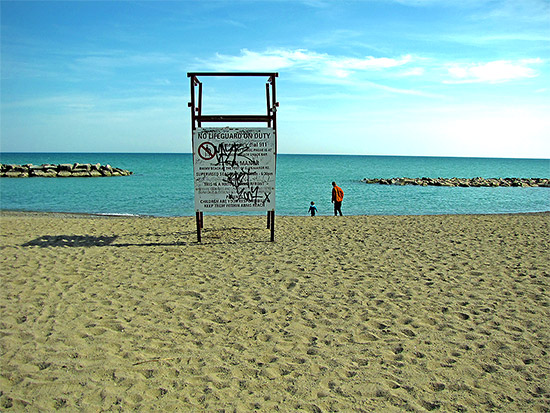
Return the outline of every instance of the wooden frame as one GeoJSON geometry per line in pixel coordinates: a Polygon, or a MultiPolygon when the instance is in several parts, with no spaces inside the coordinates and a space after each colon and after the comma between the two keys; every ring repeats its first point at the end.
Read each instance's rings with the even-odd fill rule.
{"type": "MultiPolygon", "coordinates": [[[[190,72],[186,74],[190,79],[190,83],[191,101],[187,104],[191,109],[191,123],[192,135],[196,129],[202,127],[202,123],[219,122],[242,122],[265,123],[274,130],[275,136],[275,157],[277,152],[277,125],[276,118],[278,103],[276,97],[276,78],[279,74],[275,72],[190,72]],[[204,115],[202,112],[202,102],[203,84],[198,77],[267,77],[266,88],[266,115],[253,114],[231,115],[224,114],[210,115],[204,115]]],[[[270,241],[274,242],[275,209],[267,211],[267,228],[270,229],[270,241]]],[[[203,227],[204,219],[203,212],[196,210],[197,241],[201,243],[201,230],[203,227]]],[[[195,153],[195,147],[192,152],[195,153]]]]}

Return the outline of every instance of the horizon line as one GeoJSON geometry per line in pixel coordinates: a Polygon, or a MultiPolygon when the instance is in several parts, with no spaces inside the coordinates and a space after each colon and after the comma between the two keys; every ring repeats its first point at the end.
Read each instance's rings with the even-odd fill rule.
{"type": "MultiPolygon", "coordinates": [[[[453,158],[486,159],[519,159],[542,160],[550,160],[550,157],[513,157],[491,156],[483,156],[479,155],[473,156],[445,155],[415,155],[393,154],[360,154],[338,153],[278,153],[275,155],[287,155],[310,156],[346,156],[399,157],[433,158],[453,158]]],[[[140,154],[185,155],[192,155],[192,152],[131,152],[109,151],[0,151],[0,156],[3,154],[134,154],[138,155],[140,154]]]]}

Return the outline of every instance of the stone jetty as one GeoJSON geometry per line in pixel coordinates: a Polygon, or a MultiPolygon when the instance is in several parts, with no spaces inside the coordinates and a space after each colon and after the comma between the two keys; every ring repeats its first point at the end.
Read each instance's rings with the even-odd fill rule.
{"type": "Polygon", "coordinates": [[[125,176],[132,175],[131,171],[113,167],[109,165],[72,163],[74,164],[45,164],[39,165],[27,164],[23,165],[5,164],[0,164],[0,177],[16,178],[31,177],[98,177],[125,176]]]}
{"type": "Polygon", "coordinates": [[[473,178],[428,178],[424,177],[420,178],[411,178],[404,177],[400,178],[380,179],[371,179],[365,178],[360,181],[368,184],[397,185],[439,186],[454,187],[545,187],[550,188],[550,179],[546,178],[483,178],[479,177],[473,178]]]}

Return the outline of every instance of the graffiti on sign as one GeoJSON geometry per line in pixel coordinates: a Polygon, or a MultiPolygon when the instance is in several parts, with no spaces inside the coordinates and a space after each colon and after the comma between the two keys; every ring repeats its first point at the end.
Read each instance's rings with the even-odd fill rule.
{"type": "Polygon", "coordinates": [[[194,162],[195,194],[195,207],[197,211],[215,210],[222,211],[233,211],[237,210],[246,211],[262,211],[275,210],[275,166],[276,162],[275,137],[273,129],[269,128],[199,128],[193,132],[194,162]]]}

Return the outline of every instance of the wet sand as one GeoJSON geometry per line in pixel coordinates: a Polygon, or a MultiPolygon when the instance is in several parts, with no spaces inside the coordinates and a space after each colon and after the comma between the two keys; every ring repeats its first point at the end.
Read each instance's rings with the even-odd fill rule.
{"type": "Polygon", "coordinates": [[[276,242],[270,243],[265,217],[219,217],[206,215],[202,243],[197,244],[194,218],[97,217],[65,214],[0,212],[0,409],[8,411],[101,410],[262,411],[519,411],[550,412],[550,214],[416,216],[276,217],[276,242]]]}

